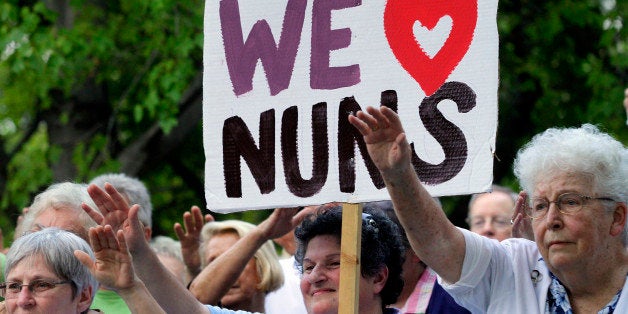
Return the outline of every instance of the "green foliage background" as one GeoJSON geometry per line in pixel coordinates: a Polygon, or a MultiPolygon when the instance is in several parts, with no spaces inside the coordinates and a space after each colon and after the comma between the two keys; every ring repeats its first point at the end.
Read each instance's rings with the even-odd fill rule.
{"type": "MultiPolygon", "coordinates": [[[[37,193],[53,182],[67,180],[85,182],[100,173],[122,170],[143,180],[153,195],[156,233],[173,235],[172,226],[191,205],[196,204],[204,208],[203,181],[204,158],[200,117],[186,119],[185,110],[199,105],[199,89],[198,78],[201,74],[204,2],[199,0],[57,1],[27,1],[5,0],[0,6],[0,226],[10,238],[16,217],[37,193]],[[134,152],[145,156],[145,162],[133,163],[134,152]]],[[[498,23],[500,37],[500,61],[499,124],[494,172],[495,182],[518,189],[510,168],[516,150],[536,133],[553,126],[575,126],[588,122],[598,125],[626,143],[628,139],[625,113],[622,105],[623,91],[628,85],[628,48],[625,15],[628,10],[628,1],[521,0],[499,2],[498,23]]],[[[467,196],[443,198],[444,208],[456,224],[463,225],[467,196]]],[[[239,218],[255,222],[269,214],[264,211],[250,211],[216,218],[239,218]]]]}

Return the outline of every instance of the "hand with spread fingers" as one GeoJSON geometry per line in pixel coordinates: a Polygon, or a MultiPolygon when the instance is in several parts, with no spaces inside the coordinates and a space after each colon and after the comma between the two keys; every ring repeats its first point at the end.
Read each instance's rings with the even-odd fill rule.
{"type": "Polygon", "coordinates": [[[75,251],[74,254],[79,260],[84,265],[88,268],[94,277],[102,284],[113,289],[124,299],[132,313],[165,313],[144,285],[144,284],[135,274],[132,263],[132,258],[128,250],[122,230],[118,230],[116,235],[110,225],[106,225],[90,229],[89,234],[90,242],[95,254],[96,260],[92,261],[88,254],[79,250],[75,251]]]}
{"type": "Polygon", "coordinates": [[[92,261],[87,254],[81,251],[75,251],[75,255],[90,271],[97,279],[102,284],[117,291],[122,291],[133,288],[136,280],[139,280],[135,275],[132,264],[132,258],[128,251],[124,237],[121,230],[116,235],[110,225],[106,225],[90,229],[89,234],[90,242],[96,257],[96,261],[92,261]]]}
{"type": "Polygon", "coordinates": [[[186,211],[183,215],[184,229],[180,223],[175,223],[174,228],[175,233],[181,244],[182,257],[187,268],[192,278],[198,275],[201,270],[201,264],[199,251],[200,245],[200,235],[204,224],[215,220],[209,213],[203,217],[201,210],[198,206],[192,206],[190,212],[186,211]]]}
{"type": "Polygon", "coordinates": [[[109,224],[116,233],[119,229],[123,231],[129,248],[131,252],[140,246],[149,246],[145,240],[144,235],[144,229],[138,217],[139,205],[129,206],[125,198],[110,184],[106,183],[103,190],[94,184],[89,185],[87,189],[90,196],[98,208],[98,210],[92,208],[86,204],[82,205],[83,209],[89,214],[92,219],[102,226],[109,224]]]}
{"type": "Polygon", "coordinates": [[[403,171],[410,165],[411,151],[410,146],[406,139],[405,134],[398,115],[388,107],[383,106],[378,108],[371,107],[367,107],[366,112],[362,111],[358,111],[355,115],[349,116],[349,120],[352,125],[357,128],[364,137],[371,158],[380,171],[384,172],[398,168],[403,171]]]}

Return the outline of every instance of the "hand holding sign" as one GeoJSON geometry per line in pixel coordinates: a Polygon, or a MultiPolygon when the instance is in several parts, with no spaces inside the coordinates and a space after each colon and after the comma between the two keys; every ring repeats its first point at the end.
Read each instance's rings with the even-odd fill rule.
{"type": "MultiPolygon", "coordinates": [[[[467,52],[473,38],[477,20],[477,0],[443,1],[434,0],[425,1],[388,0],[384,14],[384,25],[386,37],[395,56],[404,69],[417,81],[427,96],[432,95],[446,80],[467,52]],[[424,27],[431,30],[441,24],[441,20],[447,17],[451,18],[452,23],[448,38],[438,52],[431,51],[421,42],[422,38],[416,38],[414,29],[417,21],[424,27]]],[[[433,31],[429,36],[443,36],[433,31]]]]}

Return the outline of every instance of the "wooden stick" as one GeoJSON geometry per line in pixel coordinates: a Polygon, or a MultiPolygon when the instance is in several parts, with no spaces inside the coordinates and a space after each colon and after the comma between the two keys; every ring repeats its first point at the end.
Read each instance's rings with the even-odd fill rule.
{"type": "Polygon", "coordinates": [[[341,255],[339,295],[339,313],[352,313],[357,314],[359,309],[359,284],[361,275],[360,273],[361,239],[362,217],[362,204],[344,203],[342,213],[341,255]]]}

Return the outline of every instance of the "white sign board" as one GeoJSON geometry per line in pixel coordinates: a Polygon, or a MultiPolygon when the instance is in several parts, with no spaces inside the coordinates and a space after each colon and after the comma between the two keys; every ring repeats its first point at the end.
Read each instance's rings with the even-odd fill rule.
{"type": "Polygon", "coordinates": [[[465,194],[488,190],[492,181],[492,161],[497,123],[498,37],[496,22],[497,0],[444,0],[420,1],[398,0],[207,0],[205,11],[204,66],[204,146],[206,157],[205,182],[207,206],[214,211],[223,212],[317,204],[333,201],[346,202],[363,202],[389,198],[380,175],[368,157],[362,138],[348,122],[347,116],[368,106],[387,105],[399,113],[415,153],[413,162],[420,179],[434,196],[465,194]]]}

